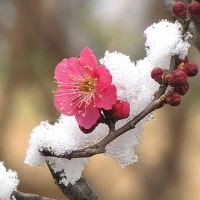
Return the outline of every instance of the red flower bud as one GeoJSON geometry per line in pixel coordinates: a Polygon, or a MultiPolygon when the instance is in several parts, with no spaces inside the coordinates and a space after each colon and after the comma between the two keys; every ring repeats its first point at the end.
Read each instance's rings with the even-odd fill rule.
{"type": "Polygon", "coordinates": [[[182,86],[176,86],[174,87],[174,91],[175,91],[179,93],[179,95],[183,95],[182,96],[186,94],[189,89],[189,83],[188,82],[182,86]]]}
{"type": "Polygon", "coordinates": [[[172,93],[167,96],[165,100],[166,102],[167,103],[172,106],[176,106],[180,105],[181,101],[181,98],[178,92],[174,92],[174,90],[172,93]]]}
{"type": "Polygon", "coordinates": [[[83,127],[79,125],[79,129],[85,134],[89,134],[90,133],[98,126],[99,122],[97,121],[90,129],[86,129],[83,127]]]}
{"type": "Polygon", "coordinates": [[[193,2],[189,4],[188,7],[188,13],[192,16],[196,15],[200,15],[200,3],[198,2],[193,2]]]}
{"type": "Polygon", "coordinates": [[[117,102],[113,105],[111,110],[109,110],[109,112],[112,116],[113,117],[117,120],[124,119],[128,117],[130,112],[130,106],[128,102],[124,100],[117,100],[117,102]]]}
{"type": "Polygon", "coordinates": [[[171,80],[169,81],[169,85],[170,85],[174,87],[176,86],[180,86],[184,85],[187,81],[187,75],[184,71],[180,69],[178,69],[174,70],[171,74],[171,80]]]}
{"type": "Polygon", "coordinates": [[[184,67],[185,71],[185,73],[186,73],[188,77],[192,77],[196,75],[197,75],[198,71],[198,67],[196,63],[194,62],[186,62],[183,67],[184,67]]]}
{"type": "Polygon", "coordinates": [[[182,19],[185,19],[186,17],[186,5],[182,2],[176,2],[173,6],[172,8],[172,12],[178,17],[182,19]]]}
{"type": "Polygon", "coordinates": [[[159,67],[154,68],[151,72],[151,77],[157,82],[161,84],[162,82],[163,70],[159,67]]]}

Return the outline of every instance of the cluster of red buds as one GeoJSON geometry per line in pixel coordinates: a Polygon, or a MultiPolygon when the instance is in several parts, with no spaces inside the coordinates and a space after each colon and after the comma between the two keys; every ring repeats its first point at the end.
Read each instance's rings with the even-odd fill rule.
{"type": "Polygon", "coordinates": [[[167,85],[173,88],[173,92],[168,95],[165,100],[164,103],[166,103],[172,106],[176,106],[180,105],[181,101],[181,99],[180,95],[185,95],[189,89],[188,77],[192,77],[198,74],[198,67],[196,63],[194,62],[189,62],[187,58],[183,59],[185,60],[181,60],[179,59],[176,65],[176,69],[173,72],[169,73],[168,72],[164,73],[162,69],[159,67],[154,68],[151,73],[151,77],[157,82],[160,84],[165,85],[167,85]]]}
{"type": "Polygon", "coordinates": [[[195,16],[200,16],[200,1],[198,0],[199,1],[195,1],[191,3],[190,3],[187,7],[185,3],[181,2],[177,2],[173,5],[172,10],[173,14],[182,19],[183,20],[190,19],[195,16]]]}

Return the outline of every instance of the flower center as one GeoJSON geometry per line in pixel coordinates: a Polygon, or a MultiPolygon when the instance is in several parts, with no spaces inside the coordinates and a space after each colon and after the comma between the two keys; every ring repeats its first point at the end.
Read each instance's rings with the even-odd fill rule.
{"type": "MultiPolygon", "coordinates": [[[[94,104],[93,106],[95,106],[94,101],[95,97],[96,90],[97,84],[97,80],[99,79],[92,77],[93,76],[89,73],[86,73],[84,71],[82,77],[76,77],[73,75],[69,74],[69,75],[72,79],[71,86],[72,84],[71,90],[71,94],[73,94],[71,97],[70,106],[72,106],[72,109],[76,107],[78,107],[79,111],[77,112],[80,114],[82,114],[82,116],[85,116],[86,112],[86,107],[88,107],[91,103],[94,104]]],[[[71,112],[70,110],[69,113],[71,112]]]]}
{"type": "Polygon", "coordinates": [[[80,83],[80,90],[82,94],[95,93],[96,89],[96,85],[97,79],[91,78],[87,79],[86,79],[80,83]]]}

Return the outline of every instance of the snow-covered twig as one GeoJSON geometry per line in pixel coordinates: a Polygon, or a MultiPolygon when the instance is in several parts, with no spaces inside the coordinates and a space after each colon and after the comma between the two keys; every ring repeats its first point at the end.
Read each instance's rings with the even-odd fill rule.
{"type": "MultiPolygon", "coordinates": [[[[193,39],[192,37],[195,46],[196,46],[199,51],[200,51],[200,20],[199,16],[196,16],[192,18],[192,23],[190,25],[189,30],[193,36],[193,39]]],[[[174,19],[172,20],[177,20],[176,16],[174,15],[172,11],[172,7],[176,1],[172,0],[161,0],[166,10],[171,16],[174,19]]],[[[189,5],[190,3],[194,1],[192,0],[188,0],[189,5]]]]}
{"type": "MultiPolygon", "coordinates": [[[[187,77],[186,73],[180,70],[176,70],[178,62],[187,56],[189,46],[188,39],[190,35],[187,31],[190,21],[186,19],[183,25],[177,22],[171,23],[166,20],[162,21],[146,29],[144,33],[147,38],[145,46],[147,57],[135,63],[130,61],[129,57],[117,52],[110,53],[106,52],[104,58],[100,60],[100,63],[107,68],[112,76],[112,83],[117,87],[117,98],[120,100],[126,100],[130,105],[130,114],[126,119],[117,121],[113,120],[111,115],[104,107],[102,110],[105,124],[97,122],[98,126],[93,129],[91,134],[84,134],[80,131],[83,122],[79,118],[81,125],[77,126],[76,119],[70,116],[61,115],[58,121],[52,124],[47,121],[43,122],[32,131],[26,158],[24,162],[30,166],[43,166],[46,162],[56,183],[67,197],[71,199],[99,199],[93,190],[88,184],[86,180],[80,177],[85,165],[88,161],[87,157],[102,153],[110,157],[115,158],[122,167],[126,166],[137,161],[137,155],[134,154],[133,150],[139,143],[137,136],[142,131],[144,122],[152,119],[151,113],[155,110],[159,108],[167,102],[166,97],[169,97],[175,86],[168,81],[173,79],[163,80],[167,75],[171,77],[171,75],[174,71],[184,74],[184,80],[187,87],[187,77]],[[152,75],[152,70],[158,67],[162,72],[162,82],[155,81],[152,75]]],[[[58,83],[68,85],[69,82],[64,83],[63,78],[68,72],[66,66],[72,66],[68,62],[72,61],[76,69],[78,58],[74,59],[64,59],[58,66],[57,72],[58,83]]],[[[56,97],[57,99],[56,104],[61,110],[65,108],[66,100],[62,97],[71,91],[65,91],[68,87],[63,88],[59,85],[59,92],[56,97]]],[[[89,62],[94,60],[94,56],[91,50],[85,47],[81,54],[80,60],[82,59],[89,58],[89,62]]],[[[81,90],[90,87],[90,84],[83,88],[81,84],[81,90]]],[[[87,120],[87,127],[91,125],[87,120]]],[[[80,79],[73,78],[72,81],[80,79]]],[[[93,82],[83,82],[88,84],[93,82]]],[[[92,81],[93,77],[89,74],[92,81]]],[[[109,77],[105,80],[110,80],[109,77]]],[[[96,84],[92,86],[95,88],[96,84]]],[[[80,69],[79,67],[76,72],[80,69]]]]}
{"type": "Polygon", "coordinates": [[[167,95],[169,95],[170,90],[163,94],[162,91],[163,91],[163,87],[160,87],[159,93],[160,95],[160,97],[156,100],[150,103],[142,112],[129,122],[117,130],[110,130],[109,134],[99,142],[89,147],[72,151],[70,153],[66,152],[65,154],[60,155],[56,155],[52,152],[45,148],[40,151],[44,157],[45,156],[56,157],[69,159],[69,160],[73,158],[79,158],[90,157],[97,154],[105,153],[105,147],[111,142],[129,130],[134,129],[136,124],[149,114],[158,108],[162,100],[163,101],[167,95]]]}
{"type": "MultiPolygon", "coordinates": [[[[75,150],[73,150],[70,152],[63,153],[62,155],[57,155],[53,153],[55,152],[50,151],[46,148],[41,148],[40,153],[44,156],[56,157],[61,158],[65,158],[69,160],[73,158],[79,158],[90,157],[97,154],[105,153],[106,151],[105,147],[111,142],[126,132],[132,129],[134,129],[136,124],[138,123],[145,117],[152,112],[156,110],[167,95],[169,95],[170,90],[167,90],[168,85],[167,84],[163,85],[161,84],[154,101],[150,102],[150,104],[139,114],[130,121],[123,126],[116,130],[112,129],[112,131],[110,128],[109,134],[106,135],[102,140],[95,144],[89,147],[84,148],[75,150]]],[[[175,70],[178,57],[179,56],[175,55],[171,57],[170,67],[169,68],[169,72],[171,72],[175,70]]],[[[185,21],[183,24],[182,36],[183,35],[187,32],[190,22],[191,21],[185,21]]]]}
{"type": "MultiPolygon", "coordinates": [[[[54,169],[52,169],[50,164],[47,161],[47,164],[54,179],[56,183],[61,190],[65,195],[66,196],[71,200],[100,200],[99,198],[93,189],[88,183],[86,179],[82,177],[74,184],[73,185],[69,183],[67,186],[60,182],[61,177],[60,176],[61,173],[59,172],[55,173],[54,169]]],[[[45,198],[44,200],[46,200],[45,198]]]]}
{"type": "Polygon", "coordinates": [[[198,49],[200,52],[200,19],[199,17],[195,17],[193,20],[193,23],[191,27],[190,26],[190,30],[193,36],[193,40],[194,44],[198,49]]]}

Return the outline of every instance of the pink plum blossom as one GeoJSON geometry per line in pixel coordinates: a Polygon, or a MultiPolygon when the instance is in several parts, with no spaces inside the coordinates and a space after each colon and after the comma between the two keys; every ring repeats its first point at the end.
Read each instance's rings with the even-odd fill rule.
{"type": "Polygon", "coordinates": [[[73,57],[68,59],[64,59],[56,66],[55,73],[55,77],[58,84],[58,88],[55,94],[55,105],[58,111],[65,115],[71,116],[75,115],[78,124],[86,129],[89,129],[96,123],[100,116],[101,109],[108,110],[112,108],[112,105],[116,103],[117,98],[115,85],[111,84],[112,82],[112,77],[109,72],[107,68],[103,65],[98,67],[96,58],[91,50],[87,47],[82,50],[79,58],[73,57]]]}

